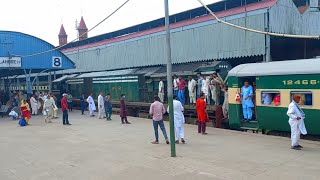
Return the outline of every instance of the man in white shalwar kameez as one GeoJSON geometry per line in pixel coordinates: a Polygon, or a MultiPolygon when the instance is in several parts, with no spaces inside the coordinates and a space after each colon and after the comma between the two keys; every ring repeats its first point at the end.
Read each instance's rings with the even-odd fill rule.
{"type": "Polygon", "coordinates": [[[91,93],[89,97],[88,96],[87,101],[89,105],[90,118],[91,117],[95,116],[93,115],[95,114],[93,114],[96,109],[96,107],[94,101],[92,97],[93,94],[91,93]]]}
{"type": "Polygon", "coordinates": [[[193,76],[189,76],[188,86],[189,96],[190,104],[195,104],[196,102],[196,90],[197,82],[191,77],[193,76]]]}
{"type": "Polygon", "coordinates": [[[306,135],[307,133],[304,122],[305,116],[305,114],[299,106],[298,104],[300,101],[301,97],[298,95],[294,95],[293,100],[289,105],[288,109],[287,114],[289,117],[289,123],[291,127],[291,149],[298,150],[299,150],[302,148],[303,148],[299,143],[300,138],[300,134],[306,135]]]}
{"type": "Polygon", "coordinates": [[[53,112],[55,107],[55,103],[53,99],[53,98],[50,97],[50,95],[47,95],[47,99],[44,102],[43,111],[44,111],[43,113],[45,117],[45,122],[51,123],[51,120],[53,116],[53,112]]]}
{"type": "Polygon", "coordinates": [[[203,74],[202,87],[202,91],[205,95],[205,100],[207,105],[211,104],[210,103],[209,87],[210,82],[209,78],[208,78],[204,75],[203,74]]]}
{"type": "MultiPolygon", "coordinates": [[[[177,96],[175,95],[173,95],[173,100],[174,118],[174,123],[176,138],[175,136],[176,140],[175,143],[179,144],[179,139],[181,139],[181,141],[184,145],[185,142],[184,137],[184,127],[185,119],[183,113],[184,109],[180,101],[177,100],[177,96]]],[[[167,109],[167,110],[169,114],[169,106],[167,109]]]]}
{"type": "Polygon", "coordinates": [[[31,106],[32,110],[32,115],[37,115],[38,113],[38,101],[36,100],[36,96],[34,93],[33,95],[30,99],[31,106]]]}
{"type": "Polygon", "coordinates": [[[164,103],[164,81],[163,83],[162,78],[160,78],[159,84],[158,97],[159,97],[161,102],[164,103]]]}
{"type": "Polygon", "coordinates": [[[103,118],[105,112],[104,99],[104,94],[102,91],[98,97],[98,118],[101,119],[103,118]]]}

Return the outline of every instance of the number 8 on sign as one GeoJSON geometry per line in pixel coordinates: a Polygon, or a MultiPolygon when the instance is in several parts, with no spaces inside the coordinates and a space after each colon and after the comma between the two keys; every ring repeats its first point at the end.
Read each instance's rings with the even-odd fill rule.
{"type": "Polygon", "coordinates": [[[62,58],[61,57],[57,57],[53,56],[52,59],[52,67],[55,68],[62,67],[62,58]]]}

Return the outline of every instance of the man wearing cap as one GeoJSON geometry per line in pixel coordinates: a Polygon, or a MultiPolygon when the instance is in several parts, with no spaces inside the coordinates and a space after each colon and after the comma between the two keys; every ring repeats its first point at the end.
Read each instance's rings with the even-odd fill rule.
{"type": "Polygon", "coordinates": [[[68,106],[67,97],[68,96],[65,92],[63,95],[62,101],[61,99],[61,104],[63,115],[63,125],[71,125],[68,120],[68,108],[69,110],[68,106]]]}
{"type": "Polygon", "coordinates": [[[287,114],[289,117],[289,124],[291,128],[291,149],[298,150],[299,150],[302,148],[303,148],[299,143],[300,138],[300,134],[306,135],[307,133],[304,122],[305,116],[305,114],[299,106],[298,104],[302,98],[297,94],[293,96],[293,99],[291,103],[289,104],[287,114]]]}

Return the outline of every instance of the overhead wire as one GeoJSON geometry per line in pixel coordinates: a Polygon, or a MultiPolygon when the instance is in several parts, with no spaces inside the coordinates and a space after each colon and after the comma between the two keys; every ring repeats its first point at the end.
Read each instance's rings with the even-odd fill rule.
{"type": "Polygon", "coordinates": [[[127,0],[117,8],[110,14],[94,26],[85,32],[80,35],[76,38],[68,43],[65,44],[61,46],[48,50],[32,54],[26,55],[11,54],[12,56],[16,56],[24,58],[25,57],[30,57],[39,55],[54,51],[62,48],[76,41],[81,37],[88,33],[100,25],[105,21],[115,14],[118,11],[130,1],[131,0],[127,0]]]}
{"type": "Polygon", "coordinates": [[[216,16],[214,12],[212,12],[210,8],[205,4],[204,4],[202,0],[196,0],[200,3],[201,3],[204,8],[220,23],[226,24],[226,25],[230,26],[247,31],[256,33],[261,34],[273,36],[283,37],[294,38],[314,39],[320,39],[320,35],[299,35],[291,34],[279,33],[275,33],[263,31],[258,30],[254,29],[248,28],[241,26],[228,22],[222,20],[216,16]]]}

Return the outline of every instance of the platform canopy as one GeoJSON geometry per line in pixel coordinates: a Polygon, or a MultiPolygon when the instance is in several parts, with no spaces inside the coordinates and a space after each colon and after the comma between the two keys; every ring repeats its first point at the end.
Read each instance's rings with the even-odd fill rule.
{"type": "Polygon", "coordinates": [[[8,31],[0,31],[0,78],[2,77],[9,76],[25,74],[25,69],[28,72],[37,73],[45,70],[50,71],[62,70],[67,69],[75,69],[75,63],[62,53],[58,50],[54,50],[49,52],[43,53],[38,53],[50,50],[56,48],[48,42],[33,36],[26,34],[18,32],[8,31]]]}

